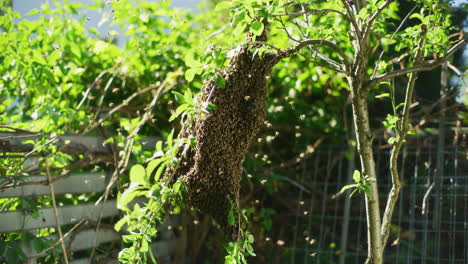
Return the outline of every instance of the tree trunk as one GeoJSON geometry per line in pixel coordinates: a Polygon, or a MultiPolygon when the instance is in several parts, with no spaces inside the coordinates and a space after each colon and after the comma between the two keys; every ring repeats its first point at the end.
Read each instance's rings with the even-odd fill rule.
{"type": "Polygon", "coordinates": [[[367,92],[362,85],[362,76],[352,76],[347,79],[351,90],[353,117],[356,130],[357,149],[359,153],[361,164],[361,177],[366,177],[370,188],[370,195],[365,195],[366,212],[367,218],[368,242],[368,255],[367,264],[383,264],[383,252],[381,234],[381,221],[378,190],[376,173],[372,147],[372,135],[370,130],[367,97],[367,92]]]}

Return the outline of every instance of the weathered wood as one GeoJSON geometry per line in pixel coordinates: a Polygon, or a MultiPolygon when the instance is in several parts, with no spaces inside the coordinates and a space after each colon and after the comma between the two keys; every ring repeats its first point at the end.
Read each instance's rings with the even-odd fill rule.
{"type": "MultiPolygon", "coordinates": [[[[99,244],[109,242],[120,239],[120,235],[113,230],[109,229],[104,229],[97,231],[92,230],[88,229],[77,233],[73,238],[73,240],[70,245],[69,250],[74,251],[84,250],[90,248],[97,247],[99,244]]],[[[30,241],[21,245],[23,251],[28,258],[32,259],[40,257],[47,255],[45,254],[39,255],[36,251],[33,246],[32,241],[30,241]]],[[[45,238],[55,240],[59,239],[57,235],[53,235],[45,238]]],[[[71,237],[69,236],[65,238],[65,243],[69,245],[71,237]]]]}
{"type": "MultiPolygon", "coordinates": [[[[177,245],[177,241],[172,240],[170,241],[161,241],[155,242],[151,244],[151,248],[154,256],[157,257],[169,257],[175,249],[177,245]]],[[[97,256],[91,260],[91,263],[89,258],[83,258],[71,261],[70,264],[82,264],[95,263],[100,260],[106,261],[103,263],[110,264],[117,264],[119,263],[117,259],[112,259],[108,257],[103,257],[97,256]]]]}
{"type": "MultiPolygon", "coordinates": [[[[31,212],[18,210],[16,211],[10,211],[0,212],[0,219],[2,223],[0,226],[0,232],[6,233],[8,232],[23,231],[35,229],[39,228],[52,227],[56,226],[54,215],[53,208],[38,209],[39,217],[35,218],[31,217],[31,212]]],[[[105,218],[119,214],[119,210],[117,209],[115,200],[111,200],[100,203],[96,206],[92,203],[59,207],[59,216],[61,225],[73,224],[79,222],[81,219],[86,218],[93,221],[97,221],[100,217],[105,218]]]]}
{"type": "MultiPolygon", "coordinates": [[[[105,138],[98,136],[88,136],[66,135],[59,135],[56,143],[54,144],[60,147],[62,152],[70,154],[76,154],[88,152],[109,152],[108,148],[104,145],[105,138]]],[[[28,140],[37,140],[41,135],[15,133],[2,131],[0,134],[0,152],[19,152],[26,153],[32,151],[35,145],[29,143],[25,144],[24,142],[28,140]]],[[[156,142],[162,139],[157,137],[149,137],[140,141],[144,149],[150,149],[154,148],[156,142]]]]}
{"type": "MultiPolygon", "coordinates": [[[[106,173],[73,173],[68,177],[54,182],[55,195],[71,193],[71,194],[78,193],[102,192],[106,188],[108,181],[108,177],[106,177],[106,173]]],[[[6,189],[0,192],[0,198],[5,198],[22,197],[33,196],[50,195],[50,190],[48,186],[49,185],[39,184],[34,185],[14,186],[6,189]]],[[[47,182],[47,176],[24,176],[16,177],[15,179],[18,183],[37,182],[42,181],[47,182]]],[[[58,177],[57,175],[52,177],[58,177]]]]}

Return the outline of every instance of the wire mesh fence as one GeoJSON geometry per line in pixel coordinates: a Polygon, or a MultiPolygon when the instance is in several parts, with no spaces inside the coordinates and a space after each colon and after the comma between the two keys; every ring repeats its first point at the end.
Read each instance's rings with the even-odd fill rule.
{"type": "MultiPolygon", "coordinates": [[[[466,151],[461,144],[451,144],[451,139],[434,137],[414,138],[402,152],[400,158],[400,174],[404,184],[393,218],[390,238],[385,251],[385,263],[445,263],[454,264],[468,263],[468,166],[466,151]]],[[[352,183],[353,169],[358,168],[359,160],[350,157],[348,150],[334,147],[323,147],[315,152],[310,158],[302,162],[296,169],[296,181],[311,190],[312,195],[306,193],[301,189],[297,197],[295,213],[282,216],[285,222],[294,223],[293,227],[286,227],[290,232],[283,232],[282,239],[290,242],[285,251],[274,258],[273,263],[364,263],[367,255],[367,234],[364,195],[355,195],[350,197],[348,192],[339,196],[339,191],[344,185],[352,183]]],[[[383,212],[387,195],[391,187],[389,167],[390,148],[382,141],[375,144],[382,147],[374,152],[381,199],[380,205],[383,212]]]]}

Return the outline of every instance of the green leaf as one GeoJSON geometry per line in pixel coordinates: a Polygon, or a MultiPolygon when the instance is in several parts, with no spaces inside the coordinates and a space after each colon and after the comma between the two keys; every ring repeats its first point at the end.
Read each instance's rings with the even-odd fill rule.
{"type": "Polygon", "coordinates": [[[242,22],[238,24],[237,25],[233,31],[233,35],[237,38],[244,32],[247,26],[247,23],[242,22]]]}
{"type": "Polygon", "coordinates": [[[149,182],[148,181],[145,169],[142,165],[138,164],[133,166],[132,167],[130,171],[130,181],[133,183],[137,183],[140,185],[147,186],[149,182]]]}
{"type": "Polygon", "coordinates": [[[390,96],[390,94],[388,93],[383,93],[381,94],[374,97],[376,98],[380,98],[378,99],[382,98],[385,98],[390,96]]]}
{"type": "Polygon", "coordinates": [[[44,248],[43,249],[44,244],[42,240],[42,238],[41,238],[36,237],[32,239],[33,248],[34,248],[37,253],[41,252],[44,248]]]}
{"type": "Polygon", "coordinates": [[[367,184],[363,184],[362,186],[364,193],[368,196],[370,196],[370,186],[367,184]]]}
{"type": "MultiPolygon", "coordinates": [[[[165,160],[161,159],[154,159],[149,162],[146,169],[146,174],[147,172],[148,177],[150,177],[155,169],[165,160]]],[[[157,182],[159,179],[160,178],[156,179],[157,178],[153,179],[157,182]]]]}
{"type": "Polygon", "coordinates": [[[355,170],[353,174],[353,180],[357,183],[359,183],[361,178],[361,175],[359,171],[357,170],[355,170]]]}
{"type": "Polygon", "coordinates": [[[215,80],[216,86],[222,89],[224,89],[226,86],[226,82],[222,75],[216,75],[215,80]]]}
{"type": "Polygon", "coordinates": [[[416,135],[416,132],[412,130],[409,130],[407,133],[407,134],[412,135],[416,135]]]}
{"type": "Polygon", "coordinates": [[[404,106],[405,104],[406,103],[402,103],[398,104],[395,108],[395,110],[398,110],[399,108],[404,106]]]}
{"type": "Polygon", "coordinates": [[[186,65],[190,67],[191,68],[198,68],[202,66],[201,62],[195,59],[193,51],[188,51],[190,52],[187,52],[184,60],[186,65]]]}
{"type": "Polygon", "coordinates": [[[251,234],[249,234],[247,238],[247,239],[249,243],[253,243],[254,241],[254,236],[251,234]]]}
{"type": "Polygon", "coordinates": [[[170,161],[164,161],[158,169],[155,175],[155,180],[159,180],[165,168],[169,162],[170,161]]]}
{"type": "Polygon", "coordinates": [[[202,68],[190,68],[192,69],[188,69],[185,73],[185,79],[189,82],[191,82],[194,78],[196,74],[200,74],[202,72],[202,68]]]}
{"type": "Polygon", "coordinates": [[[227,9],[232,8],[232,1],[222,1],[220,2],[216,5],[216,6],[214,10],[217,11],[219,11],[227,9]]]}
{"type": "Polygon", "coordinates": [[[229,225],[233,225],[235,224],[235,220],[234,211],[231,209],[228,214],[228,223],[229,225]]]}
{"type": "Polygon", "coordinates": [[[163,143],[161,140],[157,142],[155,146],[155,150],[158,151],[158,152],[163,150],[162,147],[163,143]]]}
{"type": "Polygon", "coordinates": [[[173,189],[175,193],[178,193],[180,189],[182,183],[179,181],[178,181],[173,185],[173,189]]]}
{"type": "Polygon", "coordinates": [[[123,226],[123,225],[128,223],[128,219],[125,217],[123,218],[122,218],[114,225],[114,229],[118,232],[120,231],[123,226]]]}
{"type": "Polygon", "coordinates": [[[186,103],[191,104],[193,104],[193,95],[190,89],[187,89],[184,94],[184,98],[186,103]]]}
{"type": "Polygon", "coordinates": [[[40,13],[40,11],[36,9],[33,9],[26,14],[28,15],[36,15],[40,13]]]}
{"type": "Polygon", "coordinates": [[[149,245],[147,240],[146,239],[142,239],[140,250],[140,252],[148,252],[149,248],[149,245]]]}
{"type": "Polygon", "coordinates": [[[100,34],[98,30],[96,28],[92,27],[90,29],[89,27],[89,32],[97,36],[100,36],[100,34]]]}
{"type": "Polygon", "coordinates": [[[185,102],[184,97],[181,93],[174,91],[172,91],[172,94],[174,94],[176,101],[181,104],[185,102]]]}
{"type": "Polygon", "coordinates": [[[141,187],[131,185],[129,188],[122,193],[122,195],[118,196],[117,208],[121,210],[128,211],[129,211],[128,207],[126,206],[135,198],[143,195],[148,192],[147,191],[143,191],[142,192],[141,187]]]}
{"type": "Polygon", "coordinates": [[[255,21],[257,22],[252,23],[251,27],[252,33],[254,33],[256,36],[260,36],[263,32],[264,28],[264,24],[261,22],[259,21],[255,21]]]}
{"type": "Polygon", "coordinates": [[[359,12],[358,17],[362,19],[363,20],[364,20],[369,16],[368,9],[366,8],[362,8],[359,12]]]}
{"type": "Polygon", "coordinates": [[[189,104],[183,104],[179,106],[176,110],[174,114],[172,114],[168,121],[171,122],[184,112],[189,106],[189,104]]]}

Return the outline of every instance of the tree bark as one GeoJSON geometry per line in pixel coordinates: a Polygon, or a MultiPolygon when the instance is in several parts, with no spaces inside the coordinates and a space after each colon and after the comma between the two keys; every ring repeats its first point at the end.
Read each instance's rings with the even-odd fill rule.
{"type": "Polygon", "coordinates": [[[376,173],[372,147],[372,135],[370,129],[367,96],[367,90],[363,88],[362,76],[352,76],[347,79],[351,89],[351,93],[353,116],[356,132],[357,147],[361,164],[361,177],[366,177],[366,181],[369,185],[370,189],[370,195],[365,195],[366,212],[367,218],[368,242],[368,258],[366,263],[371,264],[383,264],[383,252],[381,235],[380,231],[381,225],[379,198],[376,173]]]}

